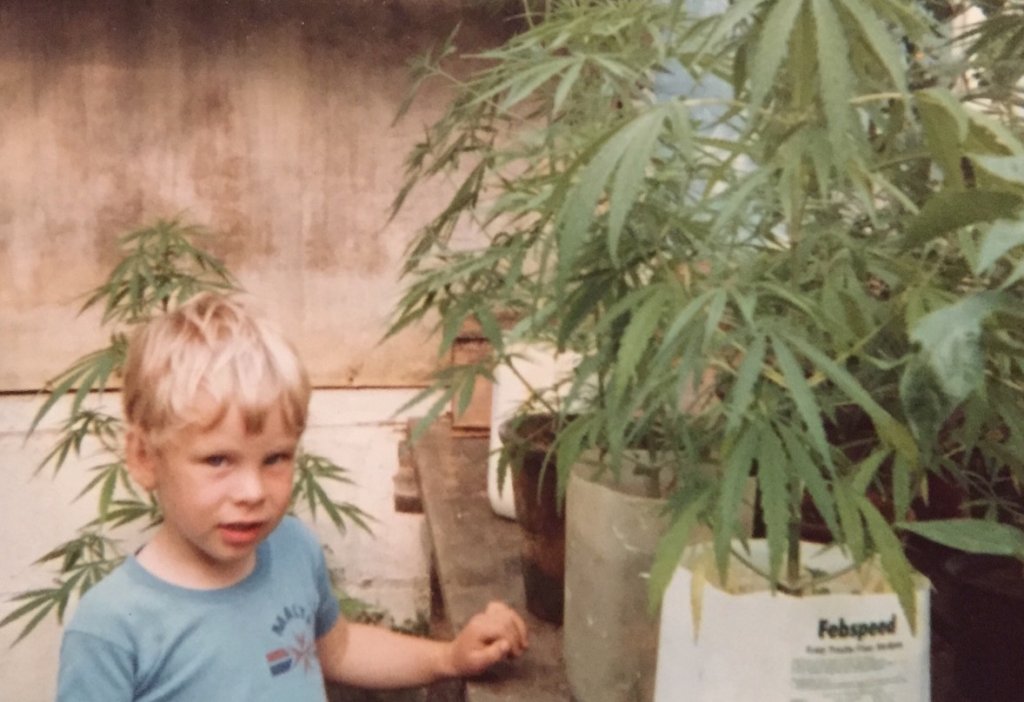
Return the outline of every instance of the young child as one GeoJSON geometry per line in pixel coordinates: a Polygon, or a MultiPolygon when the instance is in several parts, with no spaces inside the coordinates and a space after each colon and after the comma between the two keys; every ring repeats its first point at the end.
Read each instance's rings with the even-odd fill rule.
{"type": "Polygon", "coordinates": [[[306,421],[310,388],[304,368],[290,345],[271,327],[249,315],[235,300],[203,293],[181,307],[142,326],[132,339],[125,368],[123,400],[127,428],[126,463],[135,482],[157,496],[164,517],[149,542],[83,597],[63,636],[57,697],[59,701],[297,702],[325,700],[324,678],[365,687],[419,686],[444,677],[476,675],[501,659],[520,655],[528,643],[524,621],[507,606],[493,602],[448,643],[417,638],[341,619],[319,543],[295,518],[285,516],[291,496],[295,452],[306,421]]]}

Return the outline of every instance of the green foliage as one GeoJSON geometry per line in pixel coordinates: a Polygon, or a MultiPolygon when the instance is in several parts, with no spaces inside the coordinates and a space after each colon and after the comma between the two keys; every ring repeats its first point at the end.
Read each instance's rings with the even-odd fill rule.
{"type": "Polygon", "coordinates": [[[1013,557],[1024,560],[1024,536],[1020,529],[993,521],[953,519],[901,524],[902,529],[918,534],[938,543],[954,548],[966,551],[1013,557]]]}
{"type": "Polygon", "coordinates": [[[315,519],[319,510],[323,511],[335,527],[343,533],[346,529],[346,523],[350,522],[367,532],[371,532],[369,524],[370,517],[354,504],[347,502],[337,502],[327,494],[324,485],[329,481],[345,484],[353,484],[347,475],[348,471],[322,456],[303,451],[296,457],[294,485],[292,495],[292,505],[305,504],[311,516],[315,519]]]}
{"type": "Polygon", "coordinates": [[[676,521],[654,565],[653,587],[663,587],[694,524],[712,528],[718,567],[727,568],[739,530],[742,489],[750,477],[757,483],[770,551],[772,585],[797,578],[793,544],[809,502],[837,541],[859,562],[877,555],[913,622],[909,566],[893,526],[924,501],[929,474],[952,476],[964,485],[1015,486],[1024,475],[1024,338],[1020,318],[1024,311],[1024,147],[1021,110],[1021,8],[1016,3],[985,3],[982,22],[955,30],[928,2],[913,0],[737,0],[699,17],[681,0],[553,1],[542,19],[479,58],[484,67],[464,81],[446,70],[456,56],[455,44],[420,67],[419,77],[449,81],[456,97],[412,153],[397,208],[418,184],[439,176],[456,179],[455,195],[421,231],[407,253],[407,291],[397,307],[394,330],[435,318],[446,344],[467,318],[479,319],[495,352],[487,362],[446,371],[424,396],[458,397],[464,386],[510,360],[510,341],[550,340],[581,353],[569,398],[588,401],[588,411],[567,419],[556,443],[559,459],[593,448],[614,458],[636,445],[680,458],[672,503],[676,521]],[[719,465],[712,479],[697,479],[686,466],[719,465]],[[503,332],[493,320],[500,311],[517,321],[503,332]],[[459,243],[461,231],[474,231],[478,245],[459,243]]]}
{"type": "MultiPolygon", "coordinates": [[[[71,598],[80,596],[118,565],[124,557],[115,537],[116,530],[127,525],[152,527],[160,523],[160,508],[151,495],[141,493],[134,485],[124,465],[122,420],[104,407],[112,400],[104,394],[123,367],[128,344],[126,329],[175,306],[201,291],[233,291],[239,288],[223,263],[202,248],[210,236],[197,226],[161,220],[153,225],[121,236],[122,257],[105,282],[88,294],[81,313],[94,308],[102,309],[102,325],[114,325],[108,347],[85,354],[47,384],[47,394],[27,431],[30,435],[63,400],[71,400],[55,444],[37,468],[37,472],[49,467],[56,475],[69,459],[85,459],[94,455],[99,462],[86,470],[92,475],[76,499],[90,497],[96,500],[96,516],[81,528],[77,536],[51,550],[37,561],[38,565],[58,566],[54,586],[16,594],[13,601],[22,603],[0,621],[0,627],[27,619],[17,639],[23,639],[51,612],[60,622],[71,598]]],[[[348,483],[347,470],[322,457],[301,451],[296,458],[296,475],[291,505],[305,505],[314,517],[321,511],[343,532],[349,522],[369,532],[369,516],[352,503],[334,501],[323,488],[328,481],[348,483]]]]}
{"type": "Polygon", "coordinates": [[[0,621],[0,627],[29,617],[14,643],[16,643],[33,631],[40,621],[52,612],[61,620],[68,604],[75,592],[82,593],[105,577],[123,559],[115,543],[98,532],[90,530],[56,547],[39,559],[36,564],[58,563],[61,575],[51,587],[32,590],[16,594],[12,600],[21,604],[0,621]]]}

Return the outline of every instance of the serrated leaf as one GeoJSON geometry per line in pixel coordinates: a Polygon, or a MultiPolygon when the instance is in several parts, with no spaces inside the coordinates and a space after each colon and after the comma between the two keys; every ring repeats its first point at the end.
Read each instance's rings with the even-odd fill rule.
{"type": "Polygon", "coordinates": [[[761,433],[759,454],[757,459],[758,473],[758,482],[761,492],[761,501],[766,529],[766,537],[769,553],[769,572],[773,590],[787,550],[789,521],[794,506],[790,504],[790,496],[786,466],[789,461],[780,439],[774,432],[768,430],[761,433]]]}
{"type": "Polygon", "coordinates": [[[1005,156],[999,156],[971,154],[970,158],[973,164],[993,176],[1016,186],[1024,186],[1024,157],[1019,155],[1005,156]]]}
{"type": "Polygon", "coordinates": [[[555,465],[557,472],[557,494],[560,505],[565,496],[570,474],[582,451],[584,439],[591,428],[592,417],[587,415],[581,415],[574,418],[562,429],[558,433],[555,446],[555,465]]]}
{"type": "Polygon", "coordinates": [[[588,230],[595,218],[595,211],[603,193],[607,190],[610,203],[608,235],[608,249],[613,261],[617,259],[618,243],[626,216],[641,192],[646,170],[668,114],[678,106],[666,104],[651,108],[612,130],[607,136],[598,142],[599,147],[591,158],[585,155],[579,166],[578,180],[569,190],[556,218],[560,253],[559,266],[560,280],[565,280],[588,230]]]}
{"type": "Polygon", "coordinates": [[[528,97],[545,83],[552,79],[559,73],[572,65],[578,59],[571,57],[553,58],[516,73],[506,84],[497,87],[497,92],[508,90],[501,103],[501,110],[508,110],[528,97]]]}
{"type": "Polygon", "coordinates": [[[831,149],[839,163],[845,163],[850,155],[850,136],[853,124],[850,100],[853,96],[853,69],[849,61],[849,46],[846,40],[843,26],[832,0],[811,0],[816,31],[816,39],[819,85],[831,149]]]}
{"type": "Polygon", "coordinates": [[[456,415],[460,416],[464,414],[472,401],[476,387],[476,376],[470,373],[467,378],[462,381],[459,389],[456,407],[456,415]]]}
{"type": "Polygon", "coordinates": [[[118,472],[115,470],[109,470],[103,482],[98,501],[98,509],[100,521],[105,521],[107,517],[113,494],[118,482],[118,472]]]}
{"type": "Polygon", "coordinates": [[[784,426],[780,431],[788,454],[792,463],[793,470],[803,483],[807,492],[811,497],[814,505],[831,533],[837,536],[841,533],[837,520],[835,502],[830,489],[819,468],[820,464],[814,460],[794,431],[784,426]]]}
{"type": "Polygon", "coordinates": [[[698,524],[700,515],[707,506],[710,494],[706,491],[700,491],[692,494],[673,519],[672,523],[658,543],[648,582],[649,610],[653,614],[659,609],[666,589],[679,566],[679,561],[684,549],[689,545],[693,530],[698,524]]]}
{"type": "Polygon", "coordinates": [[[1001,287],[1005,289],[1011,287],[1021,280],[1024,280],[1024,261],[1020,261],[1014,269],[1007,279],[1002,283],[1001,287]]]}
{"type": "Polygon", "coordinates": [[[942,169],[948,185],[952,189],[962,189],[965,185],[961,166],[962,146],[968,134],[969,122],[967,114],[963,107],[948,90],[933,88],[917,92],[915,102],[924,128],[925,140],[936,161],[942,169]]]}
{"type": "Polygon", "coordinates": [[[892,34],[872,8],[862,0],[842,0],[843,4],[860,29],[859,35],[871,49],[889,76],[893,86],[899,93],[907,93],[905,50],[894,41],[892,34]]]}
{"type": "Polygon", "coordinates": [[[975,519],[951,519],[914,522],[905,522],[897,525],[900,529],[914,533],[939,544],[970,553],[1012,557],[1024,560],[1024,532],[1015,527],[998,522],[975,519]]]}
{"type": "Polygon", "coordinates": [[[760,376],[765,357],[767,345],[766,337],[758,336],[747,350],[737,372],[736,379],[731,390],[727,406],[728,416],[727,430],[731,433],[737,429],[742,421],[743,417],[753,400],[755,386],[760,376]]]}
{"type": "Polygon", "coordinates": [[[739,522],[740,507],[754,460],[758,453],[759,437],[757,430],[747,426],[724,457],[723,474],[721,478],[721,488],[715,510],[714,549],[717,567],[724,580],[728,567],[732,539],[739,522]]]}
{"type": "Polygon", "coordinates": [[[1012,249],[1018,246],[1024,245],[1024,219],[1011,220],[1001,219],[988,226],[983,235],[977,261],[974,267],[975,275],[981,275],[985,273],[1003,256],[1012,249]]]}
{"type": "MultiPolygon", "coordinates": [[[[27,433],[29,436],[33,433],[43,419],[53,407],[74,386],[84,369],[80,369],[70,373],[61,380],[61,381],[50,393],[33,418],[27,433]]],[[[85,357],[76,362],[76,367],[89,357],[85,357]]]]}
{"type": "Polygon", "coordinates": [[[998,191],[972,189],[968,191],[942,192],[930,197],[918,214],[911,219],[906,227],[905,249],[911,249],[926,243],[933,239],[965,226],[1007,218],[1013,218],[1024,202],[1021,196],[1010,193],[998,191]]]}
{"type": "Polygon", "coordinates": [[[893,460],[892,479],[892,492],[895,515],[899,518],[909,513],[912,497],[912,471],[902,456],[896,455],[893,460]]]}
{"type": "Polygon", "coordinates": [[[879,469],[885,459],[889,456],[890,452],[884,449],[873,451],[869,456],[858,464],[855,472],[850,482],[851,488],[856,494],[863,494],[867,492],[879,469]]]}
{"type": "Polygon", "coordinates": [[[1018,157],[1024,157],[1024,144],[1008,125],[991,115],[972,110],[969,114],[970,120],[970,131],[966,145],[972,153],[1009,153],[1018,157]]]}
{"type": "Polygon", "coordinates": [[[567,300],[563,300],[560,306],[560,315],[561,322],[558,329],[557,345],[564,346],[592,311],[596,310],[599,303],[609,292],[608,286],[602,281],[591,281],[575,288],[567,300]]]}
{"type": "Polygon", "coordinates": [[[608,250],[613,262],[618,263],[619,242],[626,219],[643,188],[647,172],[655,147],[658,143],[668,111],[665,106],[660,106],[642,116],[636,123],[635,132],[624,149],[615,173],[610,194],[608,229],[608,250]]]}
{"type": "Polygon", "coordinates": [[[855,377],[816,347],[795,335],[787,335],[787,340],[812,362],[870,417],[879,436],[906,458],[908,465],[915,466],[918,462],[918,452],[917,445],[907,429],[890,414],[869,394],[855,377]]]}
{"type": "Polygon", "coordinates": [[[569,93],[575,85],[585,64],[585,60],[581,59],[577,59],[565,72],[560,80],[553,97],[552,111],[556,113],[560,111],[563,104],[569,93]]]}
{"type": "MultiPolygon", "coordinates": [[[[1003,303],[1003,299],[999,293],[987,292],[972,295],[946,307],[933,311],[918,321],[909,332],[910,339],[921,347],[915,356],[915,362],[923,363],[930,369],[938,386],[953,405],[959,404],[982,383],[984,376],[984,360],[981,344],[982,325],[991,313],[1003,303]]],[[[922,380],[926,374],[916,371],[917,380],[922,380]]]]}
{"type": "Polygon", "coordinates": [[[860,562],[866,557],[866,543],[862,516],[857,506],[857,496],[845,481],[837,481],[832,488],[843,542],[849,549],[854,560],[860,562]]]}
{"type": "Polygon", "coordinates": [[[559,279],[563,284],[575,264],[577,254],[582,246],[586,233],[593,221],[596,207],[602,193],[622,154],[622,139],[621,132],[613,132],[611,136],[597,152],[582,168],[577,181],[568,191],[556,218],[555,225],[558,232],[559,264],[559,279]]]}
{"type": "Polygon", "coordinates": [[[807,381],[803,370],[787,345],[778,337],[773,335],[771,339],[774,353],[790,395],[807,430],[813,446],[819,453],[822,461],[830,465],[832,460],[828,442],[823,426],[821,410],[807,381]]]}
{"type": "MultiPolygon", "coordinates": [[[[16,644],[22,640],[35,629],[42,620],[54,607],[59,600],[53,599],[35,602],[33,607],[21,612],[26,608],[21,608],[17,611],[19,617],[25,615],[33,609],[37,610],[25,625],[12,643],[12,645],[16,644]]],[[[7,623],[6,617],[3,623],[7,623]]]]}
{"type": "Polygon", "coordinates": [[[886,520],[872,503],[862,495],[858,495],[858,507],[863,516],[875,548],[878,554],[889,584],[895,592],[913,632],[917,634],[917,607],[913,569],[906,557],[901,543],[886,520]]]}
{"type": "Polygon", "coordinates": [[[704,322],[703,346],[704,350],[708,349],[718,331],[719,333],[728,302],[728,293],[723,289],[714,289],[708,292],[711,292],[710,300],[707,306],[706,315],[704,322]]]}
{"type": "Polygon", "coordinates": [[[694,58],[694,63],[699,64],[708,50],[712,50],[725,39],[730,38],[737,26],[744,21],[750,22],[756,10],[766,0],[737,0],[729,4],[728,8],[713,20],[710,31],[705,34],[702,42],[694,58]]]}
{"type": "Polygon", "coordinates": [[[641,358],[650,345],[663,314],[666,296],[664,288],[659,287],[633,312],[622,338],[616,358],[613,379],[613,390],[617,398],[622,398],[628,384],[632,379],[641,358]]]}
{"type": "Polygon", "coordinates": [[[778,75],[787,53],[791,37],[794,31],[797,18],[803,6],[804,0],[776,0],[766,14],[760,29],[758,45],[752,61],[753,69],[750,75],[751,95],[751,109],[755,111],[762,107],[768,95],[778,81],[778,75]]]}
{"type": "Polygon", "coordinates": [[[671,357],[676,350],[680,339],[701,310],[708,303],[715,291],[709,290],[688,301],[681,311],[675,317],[665,333],[655,358],[655,364],[663,364],[671,357]]]}

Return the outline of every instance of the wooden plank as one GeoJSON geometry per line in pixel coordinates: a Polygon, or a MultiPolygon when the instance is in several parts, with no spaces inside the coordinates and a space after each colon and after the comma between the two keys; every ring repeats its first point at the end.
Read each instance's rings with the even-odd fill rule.
{"type": "Polygon", "coordinates": [[[425,513],[433,543],[436,573],[448,619],[454,630],[460,629],[491,600],[503,600],[524,615],[530,631],[530,648],[520,659],[501,664],[484,676],[465,682],[466,702],[552,702],[571,699],[564,671],[561,628],[535,618],[527,612],[519,561],[521,538],[518,525],[494,514],[489,505],[486,491],[487,437],[454,435],[449,421],[438,421],[411,447],[423,496],[425,513]]]}

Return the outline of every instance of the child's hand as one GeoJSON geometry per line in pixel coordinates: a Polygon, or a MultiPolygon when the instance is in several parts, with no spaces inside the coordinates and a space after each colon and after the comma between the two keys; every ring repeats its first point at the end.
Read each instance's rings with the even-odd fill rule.
{"type": "Polygon", "coordinates": [[[519,657],[528,646],[526,625],[522,618],[513,610],[503,603],[491,602],[485,609],[470,620],[450,645],[451,665],[456,676],[472,676],[481,673],[494,664],[507,657],[519,657]]]}

